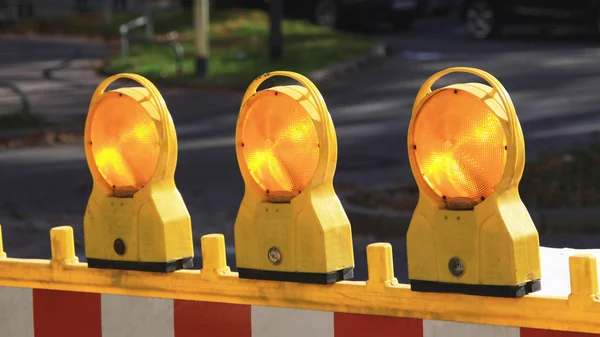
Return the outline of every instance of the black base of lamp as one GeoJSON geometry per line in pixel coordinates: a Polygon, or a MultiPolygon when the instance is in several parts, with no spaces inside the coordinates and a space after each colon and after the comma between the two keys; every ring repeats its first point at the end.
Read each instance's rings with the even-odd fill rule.
{"type": "Polygon", "coordinates": [[[496,297],[517,298],[522,297],[530,293],[541,290],[541,281],[538,279],[514,286],[480,285],[467,284],[447,283],[417,280],[410,280],[411,290],[421,292],[454,293],[473,295],[496,297]]]}
{"type": "Polygon", "coordinates": [[[171,272],[182,269],[189,269],[193,267],[193,257],[188,257],[180,259],[164,262],[151,262],[129,261],[122,261],[87,258],[88,268],[105,269],[130,270],[138,271],[157,272],[171,272]]]}
{"type": "Polygon", "coordinates": [[[286,272],[270,271],[242,268],[238,268],[239,278],[252,279],[264,280],[281,281],[317,284],[330,284],[345,280],[349,280],[354,278],[354,268],[351,267],[327,273],[314,273],[292,272],[286,272]]]}

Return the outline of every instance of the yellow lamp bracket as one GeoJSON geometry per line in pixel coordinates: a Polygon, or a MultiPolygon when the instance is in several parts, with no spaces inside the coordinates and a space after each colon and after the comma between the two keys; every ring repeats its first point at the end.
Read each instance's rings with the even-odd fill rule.
{"type": "Polygon", "coordinates": [[[334,126],[322,96],[312,82],[302,75],[291,72],[278,71],[264,74],[253,81],[245,93],[241,107],[236,130],[236,151],[241,173],[245,184],[245,192],[234,227],[237,269],[241,278],[272,280],[325,284],[353,278],[354,261],[350,223],[333,187],[333,180],[337,159],[337,141],[334,126]],[[261,83],[273,76],[285,76],[297,81],[300,85],[277,86],[257,91],[261,83]]]}
{"type": "Polygon", "coordinates": [[[154,85],[144,77],[134,74],[123,73],[112,76],[102,81],[93,94],[85,126],[84,141],[87,162],[93,179],[93,186],[84,217],[84,230],[86,259],[90,268],[101,268],[166,272],[192,267],[194,254],[190,215],[174,181],[177,158],[177,139],[174,124],[161,95],[154,85]],[[123,78],[135,81],[142,87],[127,87],[106,91],[109,85],[115,81],[123,78]]]}
{"type": "Polygon", "coordinates": [[[523,173],[525,158],[523,133],[510,97],[499,81],[487,72],[475,68],[457,67],[440,71],[429,78],[421,88],[415,100],[408,132],[408,151],[411,168],[420,192],[419,200],[407,233],[407,248],[409,277],[412,291],[467,293],[477,295],[508,297],[519,297],[541,289],[540,253],[538,232],[518,192],[518,185],[523,173]],[[432,85],[443,76],[460,71],[478,76],[488,83],[457,83],[431,91],[432,85]]]}

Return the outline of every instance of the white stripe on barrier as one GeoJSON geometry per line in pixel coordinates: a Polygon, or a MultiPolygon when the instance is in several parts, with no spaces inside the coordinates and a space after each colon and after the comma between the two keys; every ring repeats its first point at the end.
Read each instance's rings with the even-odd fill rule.
{"type": "Polygon", "coordinates": [[[33,289],[8,287],[0,287],[0,303],[3,303],[0,307],[0,337],[34,337],[33,295],[33,289]]]}
{"type": "Polygon", "coordinates": [[[520,327],[510,327],[465,323],[461,323],[445,321],[423,320],[423,337],[463,337],[467,336],[488,337],[520,337],[520,327]]]}
{"type": "Polygon", "coordinates": [[[334,337],[334,312],[329,312],[272,307],[252,306],[251,311],[251,323],[252,337],[334,337]]]}
{"type": "Polygon", "coordinates": [[[569,258],[574,255],[579,254],[593,254],[597,259],[598,266],[600,271],[600,249],[588,249],[584,250],[568,248],[553,248],[541,247],[540,251],[541,255],[541,267],[542,271],[541,290],[533,294],[540,295],[563,296],[568,297],[571,291],[569,263],[569,258]]]}
{"type": "Polygon", "coordinates": [[[146,337],[151,336],[170,337],[174,337],[174,324],[173,299],[166,299],[102,294],[101,301],[102,325],[102,337],[146,337]]]}

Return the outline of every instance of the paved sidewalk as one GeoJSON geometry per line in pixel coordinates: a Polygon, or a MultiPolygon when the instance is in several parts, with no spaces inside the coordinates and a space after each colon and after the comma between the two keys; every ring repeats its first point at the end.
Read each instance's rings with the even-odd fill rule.
{"type": "MultiPolygon", "coordinates": [[[[0,81],[7,81],[15,84],[29,96],[33,111],[53,123],[79,124],[83,125],[92,95],[95,89],[105,77],[97,74],[91,67],[91,62],[104,58],[108,53],[107,48],[102,43],[77,39],[61,39],[30,37],[0,37],[0,43],[4,51],[0,52],[0,81]],[[44,69],[54,67],[73,54],[76,49],[81,50],[81,56],[69,64],[67,68],[54,71],[51,79],[43,79],[42,74],[44,69]]],[[[240,95],[224,92],[204,92],[176,89],[164,89],[159,87],[172,114],[181,123],[196,119],[200,116],[215,114],[239,105],[240,95]]],[[[131,81],[122,80],[109,87],[114,88],[124,85],[128,86],[137,85],[131,81]]]]}

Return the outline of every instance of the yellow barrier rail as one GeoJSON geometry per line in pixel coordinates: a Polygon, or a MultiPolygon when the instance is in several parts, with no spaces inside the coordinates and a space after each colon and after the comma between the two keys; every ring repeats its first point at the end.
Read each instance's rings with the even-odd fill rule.
{"type": "Polygon", "coordinates": [[[598,279],[597,260],[593,255],[579,254],[570,257],[571,294],[567,297],[530,294],[520,298],[506,298],[486,297],[447,293],[428,293],[411,291],[409,285],[399,284],[394,277],[391,245],[386,243],[374,243],[367,247],[369,281],[341,281],[334,284],[324,285],[244,279],[240,279],[226,264],[225,244],[223,235],[213,234],[202,237],[203,270],[181,270],[171,273],[162,273],[88,268],[86,263],[80,263],[74,252],[73,232],[71,227],[64,226],[52,229],[50,233],[52,253],[52,260],[0,258],[0,286],[47,289],[202,301],[367,314],[387,316],[442,320],[459,322],[581,332],[600,333],[600,300],[598,296],[598,279]]]}

